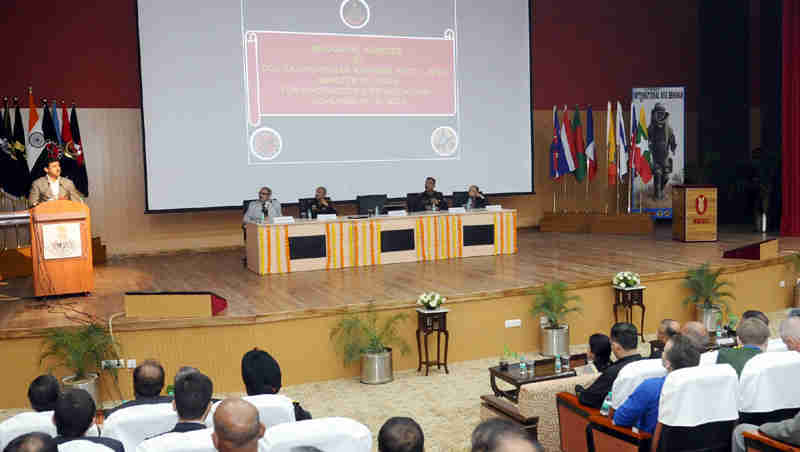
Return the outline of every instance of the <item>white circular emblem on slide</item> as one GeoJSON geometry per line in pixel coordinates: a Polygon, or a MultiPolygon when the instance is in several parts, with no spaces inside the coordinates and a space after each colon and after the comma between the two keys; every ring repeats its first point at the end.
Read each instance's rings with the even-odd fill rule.
{"type": "Polygon", "coordinates": [[[252,154],[259,159],[266,161],[271,160],[278,156],[282,149],[282,139],[279,133],[273,129],[266,127],[262,127],[253,132],[250,138],[250,149],[252,154]]]}
{"type": "Polygon", "coordinates": [[[367,25],[370,19],[370,10],[368,5],[365,0],[343,0],[340,6],[340,17],[343,23],[350,28],[355,29],[360,29],[367,25]]]}
{"type": "Polygon", "coordinates": [[[450,156],[454,154],[458,146],[458,136],[456,132],[452,127],[446,126],[441,126],[436,128],[431,135],[431,144],[434,151],[441,156],[450,156]]]}

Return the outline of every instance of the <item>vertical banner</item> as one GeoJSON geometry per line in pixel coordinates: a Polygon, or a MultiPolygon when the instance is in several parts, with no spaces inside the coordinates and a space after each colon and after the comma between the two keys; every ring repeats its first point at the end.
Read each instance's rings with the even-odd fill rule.
{"type": "Polygon", "coordinates": [[[683,184],[685,155],[685,87],[653,87],[649,88],[633,88],[632,95],[635,120],[630,121],[637,129],[632,144],[631,158],[636,171],[633,186],[632,213],[645,212],[659,218],[672,218],[671,186],[683,184]]]}

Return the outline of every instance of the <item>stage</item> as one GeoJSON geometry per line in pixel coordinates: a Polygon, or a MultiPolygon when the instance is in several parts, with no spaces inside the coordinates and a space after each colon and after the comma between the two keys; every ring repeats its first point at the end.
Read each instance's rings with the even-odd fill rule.
{"type": "MultiPolygon", "coordinates": [[[[639,271],[644,281],[674,277],[690,268],[706,262],[732,271],[763,266],[765,262],[721,258],[723,251],[771,237],[766,235],[723,230],[717,243],[682,243],[671,240],[669,227],[661,226],[651,236],[634,236],[545,233],[532,229],[520,229],[518,255],[479,257],[424,262],[258,276],[243,266],[241,249],[131,257],[113,260],[95,268],[96,292],[86,297],[57,297],[43,303],[33,297],[31,277],[0,281],[0,337],[23,337],[37,334],[41,328],[70,325],[74,318],[85,318],[85,313],[106,321],[112,314],[124,312],[123,293],[133,291],[211,291],[226,299],[230,305],[223,315],[208,319],[165,319],[141,320],[119,316],[114,321],[115,329],[123,330],[258,323],[329,315],[360,308],[373,300],[381,308],[410,307],[421,292],[435,290],[447,297],[450,303],[478,299],[514,296],[554,279],[566,281],[576,289],[607,285],[615,272],[623,270],[639,271]]],[[[800,248],[800,239],[782,238],[779,242],[781,256],[800,248]]]]}

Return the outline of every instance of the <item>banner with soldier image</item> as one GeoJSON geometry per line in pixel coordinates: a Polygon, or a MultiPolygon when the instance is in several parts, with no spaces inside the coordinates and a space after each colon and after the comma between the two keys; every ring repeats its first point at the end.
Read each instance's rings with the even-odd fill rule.
{"type": "Polygon", "coordinates": [[[685,152],[685,87],[656,87],[652,88],[633,88],[631,122],[632,132],[631,154],[634,161],[635,170],[632,187],[631,211],[648,213],[659,218],[672,218],[671,186],[683,183],[685,152]]]}

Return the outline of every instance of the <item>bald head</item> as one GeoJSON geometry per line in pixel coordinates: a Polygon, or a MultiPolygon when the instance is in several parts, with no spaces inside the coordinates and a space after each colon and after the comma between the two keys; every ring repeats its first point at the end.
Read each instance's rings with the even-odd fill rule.
{"type": "Polygon", "coordinates": [[[709,342],[709,335],[707,330],[701,322],[691,321],[684,324],[680,332],[692,341],[701,353],[705,351],[709,342]]]}
{"type": "Polygon", "coordinates": [[[57,446],[55,441],[48,434],[39,432],[29,433],[16,438],[9,443],[4,450],[4,452],[57,452],[57,446]]]}
{"type": "Polygon", "coordinates": [[[150,398],[157,397],[160,393],[164,385],[164,369],[158,361],[147,359],[134,369],[133,376],[134,393],[137,399],[144,398],[150,398]]]}
{"type": "Polygon", "coordinates": [[[660,322],[659,327],[657,331],[657,339],[663,343],[666,343],[668,339],[680,331],[680,323],[675,320],[671,319],[665,319],[660,322]]]}
{"type": "Polygon", "coordinates": [[[780,327],[780,334],[783,341],[789,350],[800,351],[800,317],[792,316],[781,322],[780,327]]]}
{"type": "Polygon", "coordinates": [[[229,398],[221,402],[214,414],[214,432],[212,436],[216,449],[222,452],[237,452],[254,451],[258,449],[257,440],[264,436],[265,427],[259,420],[258,410],[250,403],[244,400],[236,398],[229,398]]]}

